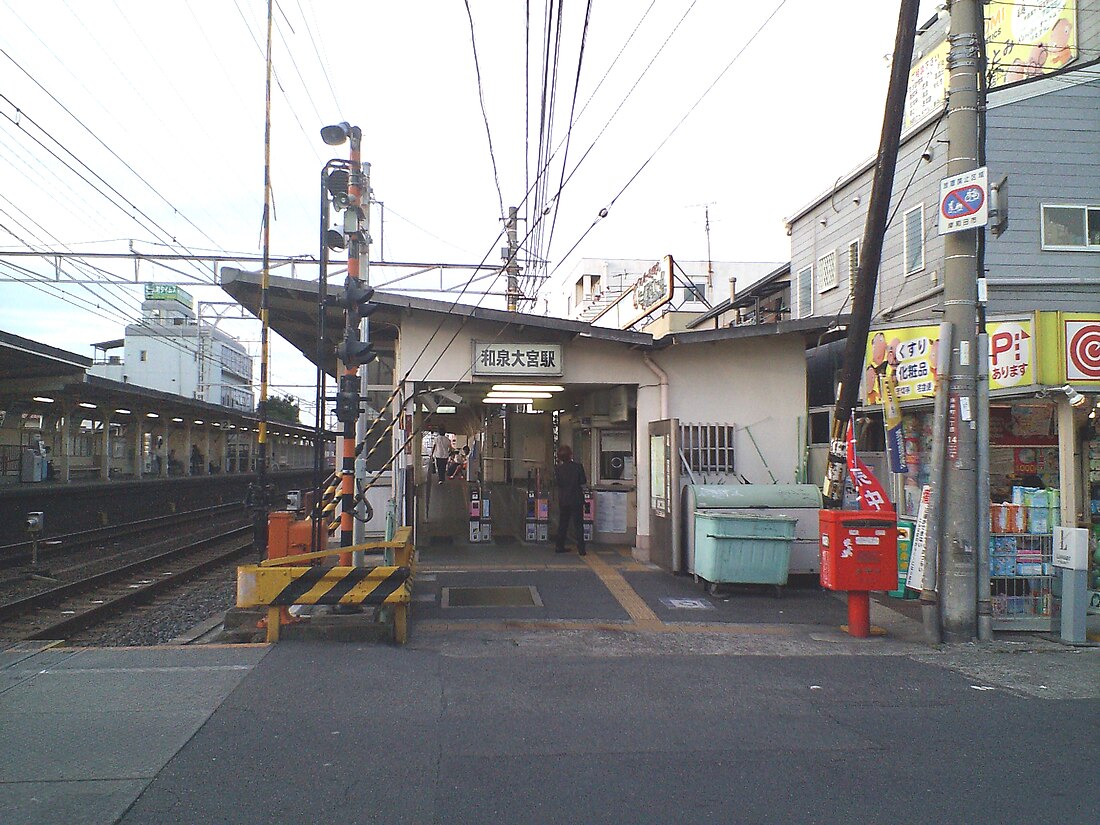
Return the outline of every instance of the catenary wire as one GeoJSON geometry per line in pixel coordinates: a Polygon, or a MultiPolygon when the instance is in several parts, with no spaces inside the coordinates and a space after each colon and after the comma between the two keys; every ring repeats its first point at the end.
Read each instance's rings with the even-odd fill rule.
{"type": "Polygon", "coordinates": [[[494,181],[498,197],[501,217],[504,213],[503,200],[489,121],[485,105],[483,86],[478,57],[473,18],[469,0],[464,0],[465,7],[468,15],[470,39],[472,51],[477,88],[481,111],[485,127],[494,181]]]}

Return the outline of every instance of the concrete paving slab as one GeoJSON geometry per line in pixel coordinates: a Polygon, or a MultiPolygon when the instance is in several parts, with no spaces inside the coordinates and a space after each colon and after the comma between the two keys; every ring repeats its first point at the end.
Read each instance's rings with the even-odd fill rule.
{"type": "Polygon", "coordinates": [[[264,647],[213,647],[205,648],[50,649],[28,657],[8,656],[2,674],[6,681],[0,695],[0,822],[68,823],[96,825],[115,822],[149,782],[207,720],[210,715],[269,649],[264,647]]]}
{"type": "Polygon", "coordinates": [[[0,820],[7,825],[43,825],[47,823],[64,823],[68,825],[102,825],[115,822],[121,817],[147,784],[147,779],[102,781],[0,783],[0,820]]]}

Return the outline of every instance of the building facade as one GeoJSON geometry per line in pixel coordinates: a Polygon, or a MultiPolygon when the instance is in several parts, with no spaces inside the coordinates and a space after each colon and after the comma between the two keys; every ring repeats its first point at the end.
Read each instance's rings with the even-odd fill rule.
{"type": "MultiPolygon", "coordinates": [[[[993,557],[1003,561],[993,589],[995,619],[1007,623],[1021,617],[1041,626],[1050,613],[1049,566],[1052,529],[1058,524],[1091,527],[1094,546],[1100,534],[1100,462],[1100,446],[1095,427],[1100,387],[1100,164],[1100,3],[1093,0],[1039,6],[997,2],[985,5],[989,87],[984,122],[985,167],[1007,213],[996,216],[997,232],[987,230],[978,250],[987,288],[990,405],[989,474],[993,557]],[[1027,61],[1017,56],[1021,42],[1037,44],[1027,61]]],[[[926,24],[919,35],[910,83],[910,103],[898,158],[875,296],[857,423],[862,442],[882,475],[891,479],[900,514],[914,516],[930,472],[934,396],[944,297],[944,236],[940,232],[940,194],[948,159],[944,96],[947,18],[926,24]],[[883,373],[894,374],[903,414],[903,444],[890,456],[881,421],[883,373]]],[[[797,318],[828,318],[850,310],[872,182],[873,160],[838,180],[834,188],[790,217],[792,314],[797,318]]],[[[810,417],[827,419],[833,399],[818,399],[810,417]]],[[[828,440],[828,426],[813,426],[816,441],[828,440]]],[[[811,466],[822,472],[825,443],[811,466]]],[[[840,366],[836,357],[821,360],[827,370],[840,366]]]]}
{"type": "Polygon", "coordinates": [[[254,409],[252,389],[252,360],[244,346],[212,325],[200,323],[194,314],[192,297],[177,286],[147,283],[140,322],[126,326],[124,339],[94,345],[98,353],[90,373],[114,380],[199,400],[236,410],[247,411],[254,409]],[[118,348],[123,348],[123,357],[107,354],[118,348]]]}

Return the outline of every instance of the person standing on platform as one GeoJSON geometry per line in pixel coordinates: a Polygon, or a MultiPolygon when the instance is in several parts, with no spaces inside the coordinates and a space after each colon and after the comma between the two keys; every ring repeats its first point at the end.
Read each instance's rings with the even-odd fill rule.
{"type": "Polygon", "coordinates": [[[568,525],[572,523],[579,555],[584,556],[586,552],[583,524],[584,488],[587,482],[586,474],[582,466],[575,461],[570,447],[562,445],[557,452],[558,463],[555,467],[555,482],[558,496],[559,518],[556,542],[556,553],[566,553],[565,543],[568,525]]]}
{"type": "Polygon", "coordinates": [[[443,483],[447,476],[447,466],[451,451],[451,444],[444,428],[440,428],[433,445],[431,455],[434,462],[439,485],[443,483]]]}

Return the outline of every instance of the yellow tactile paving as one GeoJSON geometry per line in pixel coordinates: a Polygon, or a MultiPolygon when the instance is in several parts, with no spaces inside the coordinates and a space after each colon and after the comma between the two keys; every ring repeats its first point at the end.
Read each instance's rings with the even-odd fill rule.
{"type": "Polygon", "coordinates": [[[593,570],[612,595],[627,612],[635,624],[648,629],[652,626],[662,626],[662,622],[619,572],[596,554],[592,553],[583,557],[588,566],[593,570]]]}

